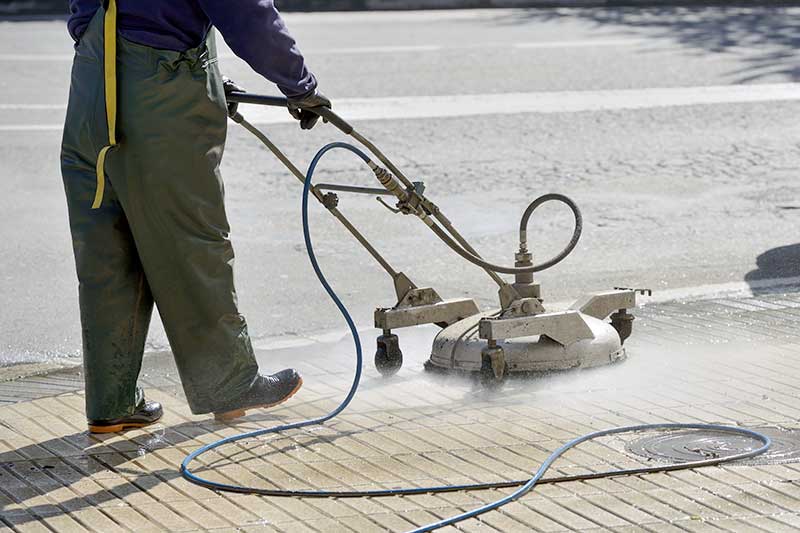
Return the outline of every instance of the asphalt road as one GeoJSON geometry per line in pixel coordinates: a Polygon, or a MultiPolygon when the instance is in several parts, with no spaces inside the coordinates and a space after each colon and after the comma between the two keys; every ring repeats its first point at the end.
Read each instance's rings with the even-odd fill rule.
{"type": "MultiPolygon", "coordinates": [[[[376,141],[409,175],[426,183],[428,193],[485,256],[497,262],[512,263],[518,219],[529,199],[549,191],[572,195],[584,210],[585,232],[576,252],[561,265],[539,275],[548,301],[569,301],[584,292],[621,285],[687,292],[751,285],[760,291],[774,279],[800,276],[800,181],[796,175],[800,160],[800,26],[797,8],[691,10],[662,8],[654,10],[517,10],[338,14],[291,14],[286,17],[323,89],[364,134],[376,141]]],[[[71,45],[63,20],[0,23],[0,283],[0,364],[78,357],[80,345],[76,284],[58,161],[59,132],[67,98],[71,45]]],[[[236,255],[240,302],[258,346],[264,348],[342,331],[341,320],[314,279],[303,248],[299,212],[299,186],[249,134],[232,124],[223,168],[236,255]]],[[[495,303],[495,289],[485,274],[461,260],[434,239],[418,221],[389,213],[371,198],[342,197],[341,207],[399,269],[421,286],[434,286],[443,297],[475,296],[484,307],[495,303]]],[[[313,231],[320,261],[361,326],[370,327],[373,307],[393,305],[393,288],[384,273],[324,211],[315,208],[313,231]]],[[[280,116],[243,106],[244,114],[252,117],[303,169],[321,145],[343,137],[327,125],[307,134],[280,116]]],[[[570,225],[568,214],[549,207],[533,218],[531,232],[537,257],[544,259],[567,241],[570,225]]],[[[319,180],[375,185],[374,178],[350,157],[335,155],[319,174],[319,180]]],[[[222,45],[221,70],[252,91],[277,93],[222,45]]],[[[153,326],[148,349],[166,346],[159,324],[153,326]]]]}

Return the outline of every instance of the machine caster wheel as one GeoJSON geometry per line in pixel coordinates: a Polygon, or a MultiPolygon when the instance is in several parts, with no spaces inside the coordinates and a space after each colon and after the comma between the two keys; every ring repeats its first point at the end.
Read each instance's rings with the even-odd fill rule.
{"type": "Polygon", "coordinates": [[[387,377],[391,376],[397,373],[402,366],[403,360],[402,352],[400,349],[398,336],[394,334],[385,334],[377,337],[377,349],[374,360],[376,368],[382,376],[387,377]]]}
{"type": "Polygon", "coordinates": [[[484,388],[491,389],[496,389],[502,386],[508,375],[508,365],[505,360],[504,352],[501,347],[493,346],[489,346],[482,351],[482,357],[481,368],[479,372],[479,379],[480,383],[484,388]]]}
{"type": "Polygon", "coordinates": [[[631,335],[633,323],[635,317],[628,312],[627,309],[621,309],[611,315],[611,324],[618,333],[622,344],[624,345],[625,341],[631,335]]]}

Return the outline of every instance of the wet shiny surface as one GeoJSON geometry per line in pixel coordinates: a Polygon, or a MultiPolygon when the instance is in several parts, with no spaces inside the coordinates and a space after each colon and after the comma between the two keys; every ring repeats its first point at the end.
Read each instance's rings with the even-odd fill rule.
{"type": "MultiPolygon", "coordinates": [[[[603,368],[550,374],[533,379],[510,379],[500,390],[485,390],[469,377],[432,375],[421,370],[437,328],[398,330],[406,364],[394,378],[382,378],[367,360],[361,389],[350,407],[328,425],[250,439],[209,454],[196,467],[211,479],[265,488],[345,490],[524,479],[558,445],[585,432],[630,424],[673,422],[719,423],[758,428],[784,428],[785,434],[800,432],[800,336],[797,293],[652,304],[638,310],[627,362],[603,368]]],[[[168,352],[147,357],[143,380],[148,396],[165,404],[165,419],[153,427],[120,435],[93,436],[86,433],[80,391],[0,406],[0,520],[18,527],[46,524],[58,531],[70,531],[92,520],[127,520],[137,528],[194,531],[213,526],[270,531],[405,530],[497,498],[498,491],[361,500],[278,499],[213,493],[180,479],[176,468],[190,450],[228,435],[321,415],[342,400],[354,370],[352,339],[343,336],[258,353],[263,370],[295,365],[303,373],[305,385],[295,398],[276,409],[257,412],[230,426],[188,413],[168,352]]],[[[769,531],[791,531],[800,521],[798,510],[800,465],[792,460],[774,464],[752,463],[661,474],[542,486],[519,502],[464,528],[485,531],[531,531],[545,523],[551,531],[613,531],[675,529],[741,531],[754,523],[769,531]]],[[[588,442],[557,463],[553,476],[655,464],[653,460],[629,452],[625,447],[646,434],[588,442]]],[[[667,446],[691,453],[723,453],[732,446],[713,437],[667,446]]],[[[368,359],[377,331],[364,330],[362,342],[368,359]]]]}
{"type": "MultiPolygon", "coordinates": [[[[667,463],[686,462],[712,458],[724,457],[757,449],[763,444],[756,439],[710,431],[692,431],[642,437],[625,445],[628,451],[642,457],[667,463]]],[[[738,462],[735,464],[751,464],[762,465],[800,462],[800,431],[774,427],[751,428],[772,439],[770,449],[764,454],[752,459],[738,462]]]]}

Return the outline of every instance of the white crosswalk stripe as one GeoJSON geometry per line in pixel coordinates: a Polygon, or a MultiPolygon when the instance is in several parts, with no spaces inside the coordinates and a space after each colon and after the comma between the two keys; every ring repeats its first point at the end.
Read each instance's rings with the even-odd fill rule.
{"type": "MultiPolygon", "coordinates": [[[[663,107],[800,100],[800,83],[765,84],[587,91],[574,91],[396,97],[380,98],[343,98],[335,101],[335,111],[347,120],[387,120],[458,117],[523,113],[560,113],[646,109],[663,107]]],[[[242,105],[242,112],[253,124],[268,124],[287,123],[293,120],[284,109],[247,105],[242,105]]],[[[61,124],[0,124],[0,131],[44,131],[61,129],[61,124]]],[[[33,104],[3,104],[0,109],[9,110],[63,109],[65,107],[33,104]]]]}

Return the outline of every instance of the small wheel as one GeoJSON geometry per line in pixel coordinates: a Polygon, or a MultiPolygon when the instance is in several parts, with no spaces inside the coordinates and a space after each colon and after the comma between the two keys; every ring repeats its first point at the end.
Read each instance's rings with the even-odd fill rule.
{"type": "Polygon", "coordinates": [[[486,389],[494,390],[501,388],[507,379],[508,371],[507,365],[502,377],[498,378],[491,367],[491,363],[489,363],[488,367],[483,363],[478,377],[480,385],[486,389]]]}
{"type": "Polygon", "coordinates": [[[502,349],[492,348],[483,351],[482,358],[481,367],[478,373],[478,379],[481,386],[487,389],[499,389],[507,379],[509,368],[503,355],[502,349]],[[501,366],[502,370],[498,372],[498,362],[501,366]]]}
{"type": "Polygon", "coordinates": [[[611,324],[618,333],[621,341],[621,345],[624,345],[625,341],[631,335],[632,331],[633,322],[635,318],[632,314],[628,313],[627,309],[621,309],[611,315],[611,324]]]}
{"type": "Polygon", "coordinates": [[[392,376],[398,372],[402,366],[403,360],[402,352],[399,346],[399,340],[396,334],[388,334],[377,337],[377,348],[375,356],[375,365],[380,374],[386,377],[392,376]]]}

